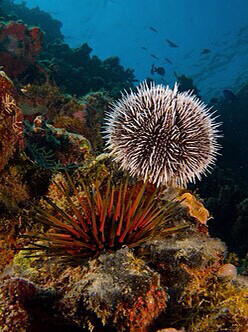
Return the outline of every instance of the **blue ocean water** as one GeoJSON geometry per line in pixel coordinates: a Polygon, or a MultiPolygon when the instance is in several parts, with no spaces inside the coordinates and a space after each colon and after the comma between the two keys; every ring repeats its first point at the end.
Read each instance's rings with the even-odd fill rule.
{"type": "MultiPolygon", "coordinates": [[[[26,5],[31,8],[38,6],[63,23],[62,32],[65,37],[65,41],[72,47],[77,47],[86,41],[93,49],[92,53],[103,59],[114,55],[119,56],[123,66],[134,68],[136,77],[141,81],[149,76],[152,64],[166,68],[163,80],[172,86],[176,79],[175,73],[178,75],[183,74],[193,78],[195,83],[200,90],[202,98],[207,101],[222,94],[222,89],[230,89],[237,92],[248,79],[248,54],[247,50],[248,40],[248,0],[211,0],[207,1],[199,0],[75,0],[26,0],[26,5]],[[179,47],[170,47],[166,39],[175,43],[179,47]]],[[[156,82],[163,83],[162,77],[155,73],[153,78],[156,82]]],[[[23,1],[16,0],[16,4],[23,1]]]]}

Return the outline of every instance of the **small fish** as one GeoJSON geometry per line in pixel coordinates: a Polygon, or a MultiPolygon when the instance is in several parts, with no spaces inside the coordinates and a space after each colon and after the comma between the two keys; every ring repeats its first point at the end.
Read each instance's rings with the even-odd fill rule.
{"type": "Polygon", "coordinates": [[[236,100],[236,96],[231,90],[225,89],[224,91],[223,89],[223,94],[226,99],[226,100],[231,101],[231,102],[236,100]]]}
{"type": "Polygon", "coordinates": [[[154,27],[150,26],[149,25],[149,29],[154,32],[157,33],[158,33],[158,29],[157,31],[154,27]]]}
{"type": "Polygon", "coordinates": [[[161,76],[164,76],[165,74],[165,69],[162,67],[158,67],[155,69],[157,73],[158,74],[161,76]]]}
{"type": "Polygon", "coordinates": [[[179,46],[175,44],[175,43],[168,39],[165,39],[169,46],[173,48],[178,48],[179,46]]]}
{"type": "Polygon", "coordinates": [[[151,71],[150,71],[152,75],[155,73],[159,74],[160,76],[164,76],[165,74],[165,69],[162,67],[155,67],[154,63],[151,68],[151,71]]]}
{"type": "Polygon", "coordinates": [[[208,54],[212,51],[210,49],[204,48],[201,52],[202,55],[207,54],[208,54]]]}
{"type": "Polygon", "coordinates": [[[155,69],[155,65],[153,63],[150,71],[150,72],[153,76],[154,75],[155,69]]]}
{"type": "Polygon", "coordinates": [[[169,58],[164,58],[165,61],[170,64],[174,64],[173,63],[169,58]]]}
{"type": "Polygon", "coordinates": [[[145,47],[143,46],[139,47],[143,50],[149,50],[145,47]]]}
{"type": "Polygon", "coordinates": [[[152,56],[153,58],[158,60],[158,57],[155,55],[154,54],[150,54],[151,58],[152,56]]]}

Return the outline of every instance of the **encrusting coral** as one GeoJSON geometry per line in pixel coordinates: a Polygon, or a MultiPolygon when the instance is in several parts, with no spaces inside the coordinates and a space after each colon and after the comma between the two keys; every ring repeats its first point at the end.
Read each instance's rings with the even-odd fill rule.
{"type": "Polygon", "coordinates": [[[197,200],[195,196],[188,192],[184,192],[186,193],[183,193],[177,198],[183,202],[181,204],[189,209],[189,214],[193,217],[197,219],[200,223],[205,224],[206,224],[210,216],[209,212],[199,200],[197,200]]]}

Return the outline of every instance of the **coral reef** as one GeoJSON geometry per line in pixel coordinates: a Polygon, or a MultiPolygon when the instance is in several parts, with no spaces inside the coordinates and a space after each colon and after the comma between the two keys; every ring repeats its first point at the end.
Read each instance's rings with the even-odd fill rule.
{"type": "Polygon", "coordinates": [[[187,269],[187,270],[193,278],[185,289],[181,299],[184,308],[190,309],[188,319],[192,321],[189,327],[190,331],[207,331],[214,332],[216,329],[221,330],[242,331],[246,331],[248,327],[248,301],[247,280],[244,286],[242,279],[233,283],[226,279],[222,280],[219,280],[217,274],[210,269],[206,269],[201,271],[193,269],[187,269]],[[213,291],[215,295],[212,297],[213,291]]]}
{"type": "Polygon", "coordinates": [[[48,81],[44,82],[46,83],[40,84],[29,84],[22,87],[22,93],[19,97],[18,101],[22,110],[25,119],[32,121],[36,116],[40,115],[44,116],[48,120],[53,121],[58,116],[66,116],[81,120],[81,122],[79,121],[79,125],[83,125],[86,120],[85,108],[84,103],[69,95],[64,95],[57,86],[48,81]]]}
{"type": "MultiPolygon", "coordinates": [[[[120,250],[114,254],[100,256],[98,260],[91,263],[88,271],[81,276],[75,273],[77,280],[70,280],[70,285],[65,287],[66,293],[59,303],[59,307],[65,317],[69,317],[77,324],[81,326],[85,319],[85,311],[89,313],[92,312],[100,319],[103,325],[107,324],[111,326],[116,327],[118,331],[135,331],[143,328],[149,325],[166,307],[167,294],[160,285],[159,275],[150,269],[142,260],[135,258],[131,251],[126,248],[120,250]]],[[[94,327],[94,319],[90,322],[94,327]]],[[[88,319],[88,325],[90,320],[90,315],[88,319]]],[[[67,276],[68,271],[64,272],[67,276]]]]}
{"type": "Polygon", "coordinates": [[[10,165],[7,169],[1,172],[0,185],[0,206],[2,205],[6,207],[10,210],[17,207],[18,204],[26,201],[30,198],[28,185],[23,180],[23,175],[20,169],[17,165],[10,165]]]}
{"type": "Polygon", "coordinates": [[[63,40],[64,38],[61,32],[62,23],[55,19],[48,13],[39,9],[39,6],[31,9],[26,6],[25,0],[18,4],[10,0],[2,0],[1,3],[3,13],[2,13],[1,17],[3,17],[7,20],[11,21],[22,20],[26,24],[30,26],[39,26],[42,31],[44,31],[46,37],[45,38],[48,43],[53,42],[57,40],[63,40]]]}
{"type": "Polygon", "coordinates": [[[35,84],[24,86],[22,89],[23,93],[19,96],[18,101],[22,110],[25,119],[30,122],[34,121],[35,117],[41,115],[47,120],[51,122],[55,128],[63,128],[69,132],[85,136],[91,143],[93,150],[96,154],[103,152],[103,147],[104,143],[101,133],[103,123],[103,119],[111,102],[113,101],[106,92],[100,92],[90,93],[80,98],[76,98],[69,95],[62,94],[58,87],[48,82],[40,85],[35,84]]]}
{"type": "Polygon", "coordinates": [[[120,95],[120,91],[123,89],[127,89],[132,86],[135,80],[134,71],[131,69],[124,69],[121,65],[118,57],[111,57],[102,61],[95,55],[91,57],[90,54],[92,50],[87,44],[82,44],[79,48],[71,49],[68,45],[61,42],[56,43],[51,45],[45,50],[41,56],[40,61],[44,68],[50,72],[50,77],[54,82],[68,93],[78,95],[76,96],[84,95],[92,91],[104,90],[109,92],[111,97],[115,98],[120,95]]]}
{"type": "Polygon", "coordinates": [[[192,190],[171,186],[170,183],[183,185],[203,173],[214,160],[219,148],[216,140],[219,136],[217,125],[204,105],[184,90],[193,89],[195,94],[199,94],[191,79],[183,75],[176,75],[180,84],[179,91],[154,86],[139,88],[137,93],[124,96],[118,101],[120,90],[132,87],[135,80],[133,69],[123,69],[117,56],[102,60],[91,54],[92,50],[86,43],[73,50],[64,43],[60,23],[38,8],[28,9],[23,1],[20,5],[8,0],[1,0],[0,45],[2,50],[0,59],[8,75],[0,71],[0,331],[40,332],[57,330],[66,332],[93,331],[191,332],[220,331],[244,332],[248,330],[248,267],[246,234],[248,209],[245,147],[246,143],[246,122],[247,87],[241,90],[233,102],[218,98],[215,107],[220,110],[224,134],[224,155],[220,162],[222,169],[216,167],[210,177],[201,184],[197,183],[202,199],[192,190]],[[101,134],[103,121],[107,111],[111,114],[109,124],[112,130],[118,114],[115,130],[121,122],[127,130],[124,136],[121,128],[117,136],[122,139],[130,134],[132,151],[128,154],[126,141],[116,153],[131,156],[134,150],[140,158],[141,145],[150,130],[138,135],[141,141],[136,141],[132,131],[140,124],[149,129],[154,123],[158,124],[142,147],[149,159],[131,160],[125,159],[126,171],[132,169],[137,161],[149,164],[148,170],[137,174],[141,178],[132,178],[121,170],[110,154],[103,154],[105,141],[101,134]],[[167,165],[165,181],[158,181],[157,186],[141,179],[150,177],[155,184],[161,169],[155,167],[163,159],[167,165]],[[127,116],[136,110],[136,106],[142,110],[145,105],[148,113],[142,113],[132,125],[127,124],[127,116]],[[162,120],[170,125],[165,142],[161,126],[162,120]],[[230,248],[243,254],[243,259],[227,252],[230,248]],[[187,146],[189,137],[195,142],[190,153],[187,146]],[[193,104],[197,116],[188,118],[193,104]],[[161,136],[169,154],[163,155],[161,136]],[[217,238],[211,238],[211,233],[227,241],[227,246],[217,238]],[[160,100],[165,92],[174,98],[160,100]],[[133,105],[130,100],[135,97],[140,98],[133,105]],[[149,124],[141,122],[146,114],[149,124]],[[233,168],[229,171],[225,168],[228,164],[233,168]],[[168,111],[159,113],[160,107],[168,111]],[[8,77],[14,78],[15,86],[8,77]],[[232,127],[241,129],[233,132],[232,127]]]}
{"type": "MultiPolygon", "coordinates": [[[[217,239],[213,239],[208,236],[206,222],[208,218],[208,213],[201,203],[189,191],[167,188],[158,201],[154,195],[152,201],[163,208],[169,198],[176,196],[179,203],[173,207],[172,224],[175,228],[168,236],[163,226],[159,231],[160,237],[155,239],[149,234],[132,250],[125,247],[112,249],[105,245],[99,257],[84,261],[84,265],[70,257],[77,255],[76,250],[68,241],[70,232],[83,232],[83,227],[79,230],[80,206],[84,206],[84,214],[91,214],[90,205],[101,215],[106,209],[106,203],[110,202],[106,192],[111,192],[108,178],[112,173],[117,195],[114,199],[117,208],[125,192],[130,192],[121,181],[123,174],[111,171],[111,158],[107,155],[102,155],[88,165],[82,166],[73,176],[77,184],[77,188],[61,174],[53,175],[54,182],[49,188],[48,194],[49,200],[44,200],[38,211],[51,228],[46,234],[32,239],[36,249],[33,254],[29,247],[15,256],[13,267],[15,278],[26,278],[40,287],[44,287],[48,293],[54,292],[52,306],[49,310],[54,314],[47,317],[53,327],[66,326],[73,328],[104,331],[104,326],[115,331],[137,331],[137,329],[156,331],[160,328],[172,328],[196,331],[214,330],[218,326],[225,328],[231,325],[234,331],[245,331],[248,322],[246,317],[247,299],[247,288],[244,280],[242,285],[224,262],[227,247],[217,239]],[[53,251],[60,247],[64,252],[62,256],[69,256],[65,261],[59,252],[53,251]],[[94,183],[91,192],[87,178],[94,183]],[[225,301],[231,304],[227,315],[225,301]],[[69,232],[65,233],[65,220],[70,223],[66,226],[69,232]],[[235,312],[235,305],[240,305],[240,310],[235,312]],[[176,233],[175,227],[184,225],[176,233]],[[80,187],[81,204],[78,200],[80,187]],[[80,179],[80,174],[84,174],[84,180],[80,179]],[[65,219],[61,225],[61,215],[65,219]],[[210,316],[216,319],[207,321],[210,316]],[[68,210],[74,211],[69,216],[68,210]],[[220,295],[213,290],[218,289],[220,295]],[[217,303],[216,311],[213,307],[217,303]],[[208,305],[212,300],[214,304],[208,305]],[[201,312],[202,318],[197,314],[201,312]]],[[[111,227],[105,229],[105,238],[111,241],[111,227]]],[[[150,184],[146,190],[151,198],[155,188],[150,184]]],[[[144,199],[143,204],[137,206],[137,218],[142,206],[147,206],[144,199]]],[[[142,185],[134,197],[141,199],[142,185]]],[[[38,313],[42,307],[42,300],[36,308],[38,313]]],[[[37,318],[31,311],[34,325],[37,318]]],[[[31,313],[25,307],[26,314],[31,313]]],[[[78,237],[78,244],[83,244],[78,237]]],[[[83,225],[89,227],[88,221],[83,225]]],[[[102,240],[98,233],[98,241],[102,240]]],[[[135,189],[135,183],[130,183],[135,189]]],[[[33,232],[27,236],[32,237],[33,232]]]]}
{"type": "Polygon", "coordinates": [[[193,79],[190,77],[185,76],[184,74],[180,75],[174,72],[174,74],[176,78],[179,85],[179,88],[178,88],[180,92],[191,91],[193,91],[194,95],[195,95],[199,98],[201,98],[200,93],[200,92],[194,84],[193,79]]]}
{"type": "MultiPolygon", "coordinates": [[[[141,254],[145,257],[145,261],[155,270],[159,272],[161,276],[161,286],[166,285],[168,294],[170,299],[167,304],[167,309],[159,318],[154,327],[161,327],[170,326],[188,331],[217,331],[220,329],[224,329],[236,331],[246,331],[248,325],[247,314],[248,306],[247,279],[243,279],[235,273],[223,273],[227,265],[222,263],[225,256],[226,246],[217,239],[212,239],[202,234],[189,234],[183,238],[178,238],[166,241],[158,241],[148,244],[142,249],[141,254]],[[235,306],[238,305],[239,309],[235,306]]],[[[156,331],[152,326],[150,331],[156,331]]]]}
{"type": "Polygon", "coordinates": [[[110,104],[113,100],[107,93],[101,92],[97,92],[95,93],[91,93],[86,95],[82,100],[85,106],[85,110],[87,114],[87,122],[86,122],[88,130],[85,133],[86,137],[90,140],[93,150],[98,154],[104,151],[104,144],[102,134],[102,128],[104,120],[110,104]]]}
{"type": "Polygon", "coordinates": [[[4,65],[4,69],[11,78],[15,78],[27,71],[30,66],[36,65],[36,60],[42,48],[43,33],[41,31],[38,27],[29,28],[22,23],[14,22],[9,22],[5,23],[1,23],[0,36],[0,45],[1,49],[0,58],[0,63],[4,65]]]}
{"type": "Polygon", "coordinates": [[[0,288],[0,323],[1,331],[7,331],[5,332],[15,331],[26,332],[30,327],[30,318],[26,310],[24,309],[27,304],[28,300],[32,297],[36,295],[37,291],[35,286],[30,282],[24,279],[18,278],[7,278],[2,281],[0,288]]]}
{"type": "MultiPolygon", "coordinates": [[[[67,326],[89,330],[103,331],[103,327],[116,331],[136,331],[140,329],[151,331],[156,331],[160,328],[175,328],[181,331],[215,331],[219,328],[230,328],[234,331],[245,331],[248,325],[247,316],[248,301],[247,280],[230,273],[223,273],[227,266],[222,262],[226,254],[226,246],[217,239],[212,239],[204,232],[200,232],[194,227],[185,229],[166,239],[162,238],[150,241],[138,247],[135,251],[124,247],[113,253],[102,253],[99,257],[89,261],[86,265],[79,264],[73,265],[71,260],[63,261],[62,257],[42,255],[43,249],[40,241],[40,249],[34,257],[29,258],[29,251],[22,251],[15,257],[13,267],[14,278],[24,278],[35,284],[36,289],[44,288],[48,294],[52,294],[52,305],[49,309],[51,313],[47,318],[51,325],[56,327],[67,326]]],[[[182,212],[175,215],[184,219],[190,218],[189,209],[181,206],[182,212]]],[[[41,313],[37,317],[24,306],[25,315],[31,315],[34,325],[36,319],[44,317],[41,313]]],[[[36,312],[42,310],[42,301],[36,303],[36,312]]],[[[11,310],[5,307],[4,316],[9,315],[11,310]]],[[[33,303],[36,296],[29,299],[33,303]]],[[[8,292],[5,296],[9,297],[8,292]]]]}
{"type": "Polygon", "coordinates": [[[13,155],[17,148],[23,144],[23,136],[22,115],[21,111],[16,104],[14,97],[13,99],[11,88],[12,89],[13,85],[10,79],[6,75],[3,71],[0,71],[0,128],[0,135],[1,139],[0,146],[0,171],[2,171],[8,161],[13,155]]]}
{"type": "Polygon", "coordinates": [[[230,169],[223,169],[216,166],[212,174],[202,183],[198,184],[199,192],[200,196],[203,198],[206,206],[210,212],[219,222],[215,224],[214,220],[209,220],[209,230],[211,235],[219,237],[226,242],[230,251],[234,251],[240,255],[245,256],[248,248],[246,239],[247,229],[247,215],[245,205],[246,207],[248,193],[247,192],[245,182],[241,186],[234,175],[234,172],[230,169]]]}
{"type": "Polygon", "coordinates": [[[44,12],[37,7],[32,9],[27,8],[24,2],[17,4],[8,0],[3,0],[3,10],[0,23],[3,27],[7,26],[14,27],[14,33],[10,40],[5,39],[3,47],[7,45],[10,51],[2,52],[7,58],[5,70],[11,78],[18,76],[19,81],[25,84],[32,83],[35,81],[44,83],[46,79],[50,80],[68,93],[74,94],[80,96],[91,92],[92,91],[105,90],[109,92],[112,97],[120,96],[120,90],[130,88],[135,80],[134,72],[131,68],[125,69],[121,66],[119,57],[110,57],[102,61],[96,55],[90,56],[92,49],[85,43],[78,48],[72,49],[68,45],[64,43],[64,38],[60,30],[62,25],[58,20],[52,18],[50,14],[44,12]],[[28,55],[26,61],[22,61],[18,55],[22,53],[25,48],[26,52],[25,56],[28,55]],[[28,28],[25,24],[20,22],[20,19],[30,26],[37,26],[40,28],[28,28]],[[25,31],[27,36],[23,38],[22,31],[25,31]],[[17,52],[17,56],[13,57],[14,52],[17,52]],[[43,34],[41,31],[45,32],[43,42],[43,34]],[[9,45],[10,41],[13,48],[9,45]]]}
{"type": "MultiPolygon", "coordinates": [[[[3,128],[14,136],[12,150],[4,161],[0,179],[1,229],[0,327],[7,331],[18,330],[25,332],[59,329],[66,331],[92,330],[101,331],[152,331],[162,330],[195,331],[215,331],[221,328],[236,331],[247,331],[247,286],[245,262],[238,270],[245,276],[240,276],[231,261],[225,260],[227,251],[225,245],[217,239],[209,237],[207,224],[210,218],[210,214],[199,197],[195,196],[192,191],[167,185],[156,187],[151,183],[131,178],[119,170],[109,154],[94,156],[102,151],[103,145],[100,135],[101,124],[111,99],[104,92],[92,93],[80,99],[63,95],[57,87],[48,82],[39,87],[35,84],[23,87],[24,91],[17,97],[25,112],[24,128],[21,123],[22,115],[12,96],[13,84],[2,72],[2,118],[9,126],[3,128]],[[10,96],[12,108],[6,106],[6,96],[10,96]],[[85,132],[92,141],[93,145],[83,136],[85,132]],[[39,112],[48,118],[42,117],[39,112]]],[[[224,187],[221,178],[211,186],[220,192],[218,198],[223,203],[232,198],[228,189],[233,183],[230,179],[228,188],[224,187]]],[[[246,196],[238,206],[241,220],[246,216],[246,196]]],[[[210,197],[207,201],[208,206],[218,206],[219,202],[210,197]]]]}
{"type": "Polygon", "coordinates": [[[89,141],[81,135],[67,132],[66,129],[56,128],[46,122],[42,116],[37,116],[31,126],[28,122],[24,122],[24,132],[26,143],[26,148],[25,150],[30,159],[36,163],[39,167],[54,170],[68,169],[73,168],[84,162],[84,160],[90,157],[91,151],[91,147],[89,141]]]}

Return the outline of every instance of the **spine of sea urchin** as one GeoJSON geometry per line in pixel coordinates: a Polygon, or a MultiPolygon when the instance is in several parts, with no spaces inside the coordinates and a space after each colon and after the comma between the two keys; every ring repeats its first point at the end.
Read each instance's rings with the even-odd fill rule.
{"type": "Polygon", "coordinates": [[[209,108],[190,92],[179,92],[177,83],[172,90],[162,85],[148,84],[144,82],[137,87],[137,92],[124,93],[119,100],[111,105],[106,121],[106,128],[107,148],[121,169],[128,171],[130,175],[140,177],[153,183],[157,186],[171,184],[179,186],[186,186],[188,182],[195,182],[196,178],[201,179],[201,174],[206,174],[214,166],[220,147],[217,140],[220,136],[218,128],[219,124],[209,108]]]}

